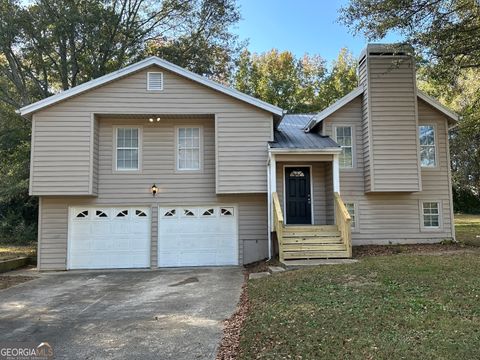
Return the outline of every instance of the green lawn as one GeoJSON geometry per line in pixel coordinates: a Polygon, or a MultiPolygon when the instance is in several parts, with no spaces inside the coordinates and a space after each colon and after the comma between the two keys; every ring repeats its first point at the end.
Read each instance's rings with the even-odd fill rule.
{"type": "MultiPolygon", "coordinates": [[[[366,257],[356,264],[317,267],[284,273],[248,282],[248,292],[250,303],[250,311],[241,333],[241,359],[480,359],[480,248],[466,247],[463,253],[435,255],[408,254],[366,257]]],[[[471,244],[479,244],[480,217],[460,216],[458,220],[457,233],[458,240],[471,244]]]]}
{"type": "Polygon", "coordinates": [[[456,232],[456,236],[457,240],[466,244],[471,245],[480,246],[480,215],[472,215],[456,214],[455,217],[456,232]]]}

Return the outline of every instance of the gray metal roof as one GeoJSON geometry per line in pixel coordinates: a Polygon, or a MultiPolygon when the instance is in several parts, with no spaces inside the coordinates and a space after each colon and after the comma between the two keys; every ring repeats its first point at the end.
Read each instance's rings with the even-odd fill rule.
{"type": "Polygon", "coordinates": [[[314,132],[305,133],[304,128],[316,114],[290,114],[284,116],[280,124],[274,133],[275,142],[270,142],[270,148],[304,149],[316,149],[337,148],[341,147],[333,140],[327,136],[323,136],[314,132]]]}

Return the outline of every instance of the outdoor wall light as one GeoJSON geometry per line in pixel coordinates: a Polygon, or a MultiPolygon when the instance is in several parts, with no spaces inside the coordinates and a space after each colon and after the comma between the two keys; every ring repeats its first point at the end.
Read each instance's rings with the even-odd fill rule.
{"type": "MultiPolygon", "coordinates": [[[[153,123],[155,121],[154,117],[151,117],[147,120],[151,123],[153,123]]],[[[160,117],[156,117],[156,122],[160,122],[161,118],[160,117]]]]}
{"type": "Polygon", "coordinates": [[[151,188],[151,192],[154,197],[155,197],[159,189],[158,188],[156,185],[157,184],[153,184],[151,188]]]}

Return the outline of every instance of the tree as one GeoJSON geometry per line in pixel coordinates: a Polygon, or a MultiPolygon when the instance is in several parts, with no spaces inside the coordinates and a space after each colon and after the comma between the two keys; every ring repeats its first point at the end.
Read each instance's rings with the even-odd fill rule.
{"type": "Polygon", "coordinates": [[[234,82],[235,87],[241,91],[276,105],[290,112],[300,112],[309,113],[322,110],[352,90],[357,86],[356,61],[347,49],[342,49],[330,70],[327,69],[325,60],[319,55],[305,55],[298,60],[291,52],[281,52],[274,49],[262,54],[251,54],[246,50],[240,55],[234,82]]]}
{"type": "Polygon", "coordinates": [[[480,36],[480,3],[476,0],[412,0],[408,1],[380,0],[351,0],[348,6],[342,8],[340,20],[356,32],[361,32],[370,40],[379,40],[392,31],[400,32],[404,36],[406,41],[411,44],[422,53],[424,57],[437,64],[435,70],[448,77],[455,76],[460,69],[480,67],[480,44],[477,40],[480,36]]]}
{"type": "Polygon", "coordinates": [[[230,32],[230,26],[238,21],[239,15],[234,0],[38,0],[31,1],[12,0],[0,0],[0,240],[33,239],[30,229],[35,228],[36,217],[35,212],[36,200],[28,197],[29,148],[30,142],[30,122],[15,115],[15,109],[118,69],[150,54],[160,55],[179,65],[208,76],[224,79],[229,79],[239,45],[237,37],[230,32]]]}

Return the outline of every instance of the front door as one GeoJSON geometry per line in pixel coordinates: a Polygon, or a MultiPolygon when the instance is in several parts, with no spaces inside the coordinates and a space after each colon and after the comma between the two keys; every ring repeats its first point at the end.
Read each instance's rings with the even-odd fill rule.
{"type": "Polygon", "coordinates": [[[285,167],[285,174],[286,218],[287,224],[311,224],[311,203],[310,180],[310,167],[285,167]]]}

